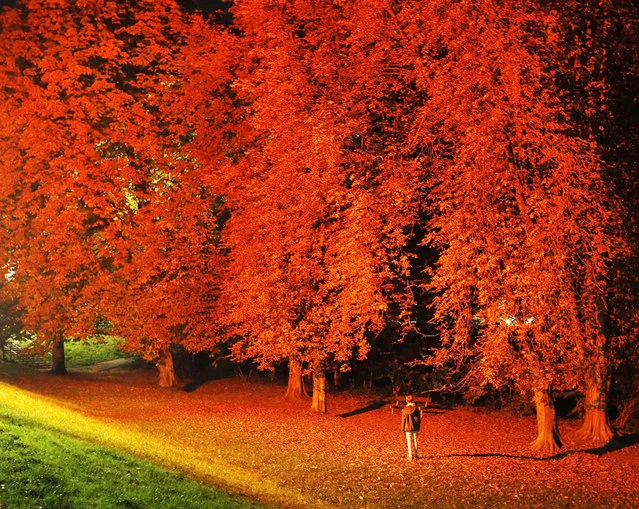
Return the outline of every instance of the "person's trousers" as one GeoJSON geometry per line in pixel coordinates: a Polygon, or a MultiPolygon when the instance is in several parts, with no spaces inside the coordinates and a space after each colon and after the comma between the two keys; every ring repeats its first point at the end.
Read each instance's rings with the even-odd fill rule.
{"type": "Polygon", "coordinates": [[[406,437],[408,449],[408,459],[418,458],[417,438],[418,432],[406,432],[406,437]]]}

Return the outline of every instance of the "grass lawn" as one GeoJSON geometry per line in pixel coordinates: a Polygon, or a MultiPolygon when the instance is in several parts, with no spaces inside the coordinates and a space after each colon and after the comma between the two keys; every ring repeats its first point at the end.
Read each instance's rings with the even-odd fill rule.
{"type": "MultiPolygon", "coordinates": [[[[69,341],[65,342],[65,363],[67,368],[84,367],[115,359],[130,357],[130,355],[119,348],[123,341],[122,338],[106,335],[95,336],[81,341],[69,341]]],[[[26,348],[32,343],[32,339],[23,339],[14,342],[19,346],[26,348]]]]}
{"type": "Polygon", "coordinates": [[[85,341],[70,341],[65,344],[65,359],[67,367],[81,367],[119,358],[128,357],[129,355],[118,348],[123,339],[113,336],[99,336],[85,341]]]}
{"type": "Polygon", "coordinates": [[[232,498],[211,488],[135,457],[71,437],[61,432],[34,422],[14,411],[0,407],[0,508],[15,509],[44,508],[50,509],[117,508],[173,508],[177,509],[202,508],[240,508],[259,507],[256,503],[238,498],[232,498]]]}

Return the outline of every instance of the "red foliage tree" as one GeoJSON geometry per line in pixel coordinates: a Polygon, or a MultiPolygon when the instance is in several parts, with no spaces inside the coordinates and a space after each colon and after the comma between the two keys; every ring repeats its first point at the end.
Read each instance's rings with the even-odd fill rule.
{"type": "Polygon", "coordinates": [[[8,259],[5,269],[13,273],[6,287],[18,300],[26,327],[36,332],[41,342],[54,345],[54,372],[64,372],[63,341],[66,336],[82,337],[92,332],[102,288],[104,233],[109,219],[122,204],[125,197],[109,194],[112,164],[100,164],[99,144],[115,113],[125,101],[126,95],[116,85],[96,73],[96,67],[117,60],[121,45],[108,26],[120,15],[114,3],[104,2],[68,5],[57,2],[26,2],[1,14],[2,34],[0,41],[2,111],[0,129],[3,148],[0,162],[2,174],[2,245],[8,259]]]}
{"type": "Polygon", "coordinates": [[[234,12],[238,26],[247,39],[249,60],[240,73],[236,88],[249,107],[248,121],[255,135],[239,161],[228,169],[228,203],[232,214],[223,231],[223,240],[230,253],[223,300],[228,331],[241,337],[232,348],[238,358],[255,358],[264,369],[281,360],[289,360],[292,376],[300,388],[292,393],[301,394],[297,365],[308,365],[314,376],[314,410],[325,411],[325,367],[333,365],[346,370],[353,355],[363,359],[371,346],[367,334],[381,330],[393,295],[399,292],[392,282],[408,268],[407,259],[399,253],[406,237],[401,228],[411,221],[410,188],[406,189],[398,167],[379,164],[380,150],[373,147],[369,152],[362,144],[365,135],[372,131],[374,119],[360,99],[374,100],[363,93],[367,83],[357,84],[367,70],[363,65],[354,76],[351,60],[342,58],[349,47],[348,19],[337,6],[303,2],[293,5],[238,2],[234,12]]]}
{"type": "Polygon", "coordinates": [[[562,42],[566,49],[563,55],[561,79],[562,87],[561,96],[580,135],[597,141],[597,152],[604,163],[604,176],[611,184],[620,198],[619,211],[624,221],[623,237],[631,252],[615,265],[608,279],[607,291],[598,297],[600,332],[597,339],[583,349],[583,376],[582,387],[585,397],[585,416],[581,435],[599,444],[605,443],[614,435],[605,410],[609,405],[608,394],[616,372],[633,357],[636,351],[637,297],[637,246],[636,156],[639,139],[636,116],[632,114],[637,78],[637,25],[639,21],[636,8],[631,2],[598,0],[584,4],[577,2],[556,3],[553,7],[561,14],[563,31],[562,42]]]}
{"type": "Polygon", "coordinates": [[[593,141],[579,138],[572,129],[563,104],[559,103],[551,66],[558,65],[558,21],[533,7],[515,7],[488,2],[478,6],[471,2],[445,3],[432,11],[425,10],[421,18],[425,26],[426,47],[438,50],[424,62],[424,78],[430,98],[420,115],[429,128],[436,162],[428,183],[433,203],[430,242],[442,251],[429,286],[440,295],[435,300],[436,318],[440,323],[443,343],[436,359],[473,362],[469,376],[475,385],[513,383],[523,391],[533,393],[538,415],[538,436],[532,448],[553,453],[561,445],[550,391],[575,388],[579,384],[587,352],[602,352],[602,340],[599,321],[599,299],[606,291],[606,278],[611,262],[622,252],[608,190],[603,180],[593,141]]]}
{"type": "Polygon", "coordinates": [[[126,41],[128,62],[136,70],[126,83],[137,113],[122,116],[123,139],[112,139],[108,142],[121,144],[126,149],[114,155],[126,165],[128,172],[122,179],[128,203],[118,218],[118,234],[110,245],[113,250],[111,273],[112,293],[108,314],[117,328],[127,339],[125,348],[156,362],[159,369],[161,386],[172,387],[179,383],[174,370],[171,348],[176,342],[196,351],[211,345],[212,319],[210,308],[216,286],[215,275],[220,258],[217,246],[217,210],[220,198],[207,187],[208,174],[220,158],[218,147],[223,132],[220,126],[227,114],[227,103],[223,90],[228,78],[224,61],[225,42],[221,33],[199,16],[185,13],[174,1],[139,3],[127,26],[118,31],[118,37],[126,41]]]}
{"type": "MultiPolygon", "coordinates": [[[[599,106],[606,105],[606,78],[590,57],[593,40],[579,41],[562,57],[559,20],[532,1],[516,7],[491,1],[388,2],[273,2],[238,0],[233,12],[239,36],[222,32],[198,15],[186,15],[173,0],[134,2],[28,0],[0,15],[0,140],[3,269],[10,275],[1,290],[18,299],[26,323],[63,358],[63,337],[89,335],[96,317],[105,314],[127,338],[127,348],[159,363],[162,386],[177,383],[171,363],[171,345],[179,342],[193,350],[211,348],[218,340],[216,319],[234,341],[236,359],[255,359],[263,369],[287,360],[290,366],[289,397],[302,395],[301,374],[304,367],[314,372],[314,410],[325,411],[326,367],[347,370],[353,358],[365,359],[373,337],[389,320],[405,317],[412,302],[409,256],[404,252],[425,195],[430,199],[428,243],[442,252],[429,278],[443,343],[435,361],[471,362],[466,382],[476,386],[512,384],[535,398],[540,429],[534,447],[552,452],[560,445],[551,391],[584,386],[586,394],[586,434],[602,442],[611,435],[604,411],[610,367],[628,344],[621,334],[605,335],[606,315],[619,316],[624,305],[610,306],[609,269],[624,251],[600,156],[601,138],[585,126],[599,106]],[[229,217],[220,236],[229,261],[217,304],[220,257],[219,211],[224,202],[229,217]],[[586,108],[580,111],[577,95],[556,84],[566,79],[588,84],[586,108]],[[579,64],[586,72],[566,72],[566,62],[579,64]]],[[[584,23],[599,19],[590,8],[584,23]]]]}
{"type": "MultiPolygon", "coordinates": [[[[87,334],[98,314],[107,313],[120,332],[127,334],[127,349],[155,358],[166,351],[173,338],[185,336],[187,325],[203,316],[204,297],[211,290],[211,267],[215,258],[214,235],[216,197],[206,190],[201,180],[204,164],[188,151],[200,125],[210,125],[215,112],[215,97],[209,97],[205,114],[185,118],[182,109],[188,104],[191,114],[203,100],[203,93],[195,94],[192,102],[185,101],[184,47],[188,47],[193,79],[225,81],[210,51],[219,41],[202,18],[186,14],[170,0],[122,5],[105,2],[27,2],[3,14],[4,108],[2,136],[8,145],[2,159],[6,190],[3,223],[7,240],[4,244],[15,272],[11,282],[26,312],[25,323],[47,337],[63,329],[68,334],[87,334]],[[208,58],[208,72],[194,58],[203,58],[201,52],[208,58]]],[[[173,384],[170,374],[162,377],[162,384],[173,384]]],[[[209,147],[216,138],[208,137],[209,147]]],[[[216,85],[209,86],[212,95],[216,85]]]]}

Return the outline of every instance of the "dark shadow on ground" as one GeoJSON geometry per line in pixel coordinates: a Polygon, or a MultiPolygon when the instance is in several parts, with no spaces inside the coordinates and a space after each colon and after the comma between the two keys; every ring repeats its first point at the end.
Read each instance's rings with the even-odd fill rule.
{"type": "MultiPolygon", "coordinates": [[[[402,407],[396,407],[392,405],[392,404],[385,400],[376,400],[371,402],[365,406],[342,414],[337,414],[337,417],[347,418],[350,417],[379,409],[387,405],[389,405],[395,409],[401,412],[402,407]]],[[[439,414],[444,414],[446,410],[437,405],[434,406],[430,408],[430,406],[422,410],[422,413],[434,415],[439,414]]]]}
{"type": "Polygon", "coordinates": [[[207,376],[202,377],[197,377],[184,385],[181,390],[188,393],[192,393],[207,382],[214,378],[207,376]]]}
{"type": "Polygon", "coordinates": [[[452,457],[475,457],[479,458],[484,457],[488,458],[497,457],[515,459],[523,459],[537,461],[559,460],[572,455],[581,453],[590,454],[601,456],[608,453],[621,450],[639,443],[639,434],[633,434],[613,438],[608,444],[600,447],[588,449],[575,449],[569,450],[547,457],[528,455],[520,455],[500,453],[456,453],[444,455],[422,456],[423,459],[454,458],[452,457]]]}
{"type": "Polygon", "coordinates": [[[522,455],[502,453],[456,453],[441,455],[425,456],[421,456],[421,459],[430,459],[453,458],[458,457],[481,458],[499,458],[518,459],[538,461],[558,460],[570,455],[587,451],[581,450],[570,450],[572,451],[567,451],[551,456],[545,457],[529,455],[522,455]]]}
{"type": "Polygon", "coordinates": [[[344,418],[350,417],[361,414],[381,408],[387,405],[387,401],[381,400],[376,400],[363,407],[354,410],[346,413],[338,414],[336,416],[344,418]]]}
{"type": "Polygon", "coordinates": [[[435,415],[442,414],[446,413],[444,408],[439,408],[429,407],[427,408],[422,410],[422,414],[426,414],[435,415]]]}
{"type": "Polygon", "coordinates": [[[639,434],[628,434],[630,435],[616,436],[608,443],[600,447],[588,449],[583,452],[600,456],[612,452],[621,450],[639,443],[639,434]]]}

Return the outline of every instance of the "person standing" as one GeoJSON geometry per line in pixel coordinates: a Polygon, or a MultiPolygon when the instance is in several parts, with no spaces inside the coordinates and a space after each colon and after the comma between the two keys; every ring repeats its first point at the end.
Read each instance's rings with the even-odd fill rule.
{"type": "Polygon", "coordinates": [[[405,433],[408,447],[408,460],[419,459],[417,443],[417,436],[420,430],[421,418],[421,412],[415,403],[412,395],[407,395],[405,399],[406,405],[402,410],[402,431],[405,433]]]}

